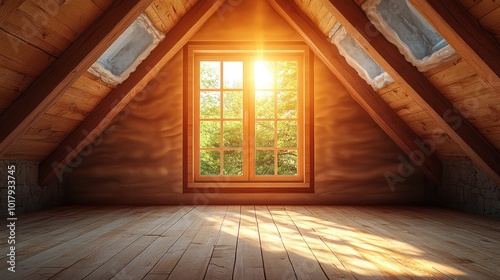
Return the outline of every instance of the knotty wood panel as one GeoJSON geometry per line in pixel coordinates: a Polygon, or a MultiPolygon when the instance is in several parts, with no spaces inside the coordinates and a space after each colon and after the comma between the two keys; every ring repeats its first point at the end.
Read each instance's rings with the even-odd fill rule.
{"type": "Polygon", "coordinates": [[[37,119],[41,117],[64,93],[86,70],[111,44],[149,4],[152,0],[137,1],[121,2],[106,12],[106,16],[102,17],[89,28],[70,48],[45,70],[44,74],[37,78],[33,85],[10,106],[6,110],[4,114],[0,115],[2,129],[1,140],[1,154],[5,153],[11,145],[25,133],[37,119]]]}
{"type": "MultiPolygon", "coordinates": [[[[497,279],[500,274],[497,257],[500,252],[499,224],[493,219],[443,209],[419,207],[321,206],[273,206],[233,205],[234,206],[148,206],[126,207],[68,206],[40,211],[20,216],[16,224],[18,262],[16,268],[16,277],[28,279],[109,279],[113,278],[150,279],[195,279],[246,279],[271,279],[285,277],[289,279],[383,279],[387,278],[424,279],[497,279]],[[150,231],[160,226],[164,229],[162,235],[150,235],[150,231]]],[[[0,277],[7,279],[11,274],[7,269],[6,256],[0,256],[0,277]]],[[[1,228],[0,234],[6,235],[8,230],[1,228]]]]}
{"type": "Polygon", "coordinates": [[[465,153],[492,177],[496,181],[500,181],[500,166],[497,160],[499,156],[498,150],[472,126],[470,122],[460,114],[458,110],[442,96],[438,89],[422,75],[401,56],[398,55],[395,47],[390,43],[380,34],[373,35],[368,35],[366,31],[367,26],[371,24],[360,9],[353,3],[329,0],[329,8],[332,13],[342,21],[346,28],[366,49],[369,54],[383,67],[403,86],[417,103],[430,113],[433,119],[463,148],[465,153]]]}
{"type": "Polygon", "coordinates": [[[303,1],[295,0],[296,3],[308,16],[318,27],[326,37],[328,35],[331,29],[337,20],[335,18],[328,10],[323,4],[321,0],[315,0],[303,1]]]}
{"type": "Polygon", "coordinates": [[[43,1],[27,0],[6,19],[2,25],[7,32],[31,44],[53,56],[57,57],[104,12],[104,11],[91,1],[84,0],[64,1],[43,1]]]}
{"type": "Polygon", "coordinates": [[[152,21],[157,29],[164,33],[168,33],[192,7],[198,1],[194,0],[187,0],[183,1],[179,0],[172,1],[160,0],[154,0],[150,6],[144,11],[152,21]]]}
{"type": "Polygon", "coordinates": [[[79,125],[80,121],[58,116],[48,114],[44,114],[41,118],[34,123],[29,130],[8,149],[3,158],[10,159],[19,159],[42,160],[56,148],[68,135],[72,131],[79,125]]]}
{"type": "MultiPolygon", "coordinates": [[[[473,70],[463,59],[457,59],[457,61],[446,63],[438,68],[432,69],[424,74],[457,109],[498,149],[500,142],[496,133],[491,133],[491,127],[498,126],[498,114],[500,97],[496,91],[488,86],[473,70]]],[[[392,84],[378,91],[380,95],[415,131],[419,136],[429,139],[432,131],[440,128],[434,122],[430,120],[430,116],[406,94],[404,90],[396,84],[392,84]]],[[[465,157],[465,155],[455,142],[448,139],[444,142],[437,145],[437,153],[443,159],[450,157],[465,157]]]]}

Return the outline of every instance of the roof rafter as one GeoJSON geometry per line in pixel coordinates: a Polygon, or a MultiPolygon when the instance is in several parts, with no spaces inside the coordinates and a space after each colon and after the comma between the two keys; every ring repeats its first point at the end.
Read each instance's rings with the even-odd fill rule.
{"type": "Polygon", "coordinates": [[[119,36],[150,4],[152,0],[122,0],[116,2],[90,27],[53,63],[47,69],[40,77],[36,79],[26,91],[9,107],[0,116],[0,157],[4,154],[10,146],[28,130],[34,122],[40,118],[64,93],[104,52],[119,36]]]}
{"type": "MultiPolygon", "coordinates": [[[[350,94],[395,143],[409,156],[419,153],[428,154],[424,147],[417,143],[425,143],[421,138],[416,135],[407,125],[356,72],[345,60],[340,54],[334,45],[330,43],[317,27],[300,9],[293,1],[281,0],[267,0],[271,5],[303,38],[313,51],[337,77],[346,88],[350,94]]],[[[441,163],[435,154],[429,154],[425,158],[421,168],[430,180],[436,183],[441,184],[441,163]]]]}
{"type": "Polygon", "coordinates": [[[457,109],[430,83],[428,79],[413,66],[401,55],[396,47],[392,44],[379,32],[374,32],[375,28],[361,9],[353,1],[337,0],[322,1],[330,11],[342,24],[347,31],[361,44],[377,63],[389,73],[402,87],[412,99],[416,101],[457,144],[463,149],[466,154],[488,174],[496,183],[500,183],[500,154],[491,143],[486,140],[468,120],[463,117],[457,109]]]}
{"type": "Polygon", "coordinates": [[[157,75],[161,69],[188,41],[199,29],[205,22],[220,6],[225,0],[208,0],[199,2],[188,11],[166,36],[166,37],[150,54],[123,83],[118,86],[102,100],[89,116],[82,122],[78,128],[69,135],[53,153],[40,164],[39,169],[39,183],[44,186],[56,177],[61,180],[66,167],[74,157],[88,145],[92,145],[93,141],[107,128],[111,121],[139,92],[143,91],[146,85],[157,75]]]}
{"type": "Polygon", "coordinates": [[[444,38],[455,50],[458,54],[474,68],[478,75],[482,77],[491,87],[496,89],[500,93],[500,52],[500,46],[496,40],[482,28],[471,14],[457,1],[446,1],[446,5],[442,0],[409,0],[411,3],[444,38]]]}

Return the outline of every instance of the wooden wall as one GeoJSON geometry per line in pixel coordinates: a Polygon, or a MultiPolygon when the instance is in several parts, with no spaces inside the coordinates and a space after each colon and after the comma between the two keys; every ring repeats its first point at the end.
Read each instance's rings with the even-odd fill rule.
{"type": "MultiPolygon", "coordinates": [[[[33,81],[79,37],[88,27],[109,9],[114,1],[108,0],[77,0],[65,1],[49,0],[43,1],[27,0],[0,24],[0,114],[30,86],[33,81]]],[[[23,136],[11,146],[2,159],[13,159],[43,160],[55,150],[59,145],[93,110],[102,99],[110,93],[113,87],[104,83],[98,78],[89,73],[85,73],[74,83],[52,107],[44,113],[23,136]]],[[[145,12],[152,21],[156,28],[162,32],[167,33],[196,2],[196,0],[175,1],[159,0],[154,0],[145,12]]]]}
{"type": "MultiPolygon", "coordinates": [[[[87,155],[81,155],[82,163],[68,176],[69,194],[75,202],[111,203],[281,203],[415,203],[423,201],[422,175],[417,171],[392,192],[384,176],[384,172],[389,171],[397,174],[400,162],[397,157],[404,154],[350,97],[337,80],[317,58],[314,62],[314,70],[315,188],[315,194],[182,194],[182,166],[183,70],[182,51],[164,67],[156,79],[149,84],[149,90],[135,98],[102,136],[102,140],[87,155]]],[[[240,1],[239,5],[228,7],[224,12],[215,14],[192,40],[300,40],[299,36],[280,18],[264,0],[254,1],[240,1]]]]}
{"type": "Polygon", "coordinates": [[[459,0],[460,2],[478,22],[483,28],[487,30],[500,42],[500,2],[495,0],[459,0]]]}

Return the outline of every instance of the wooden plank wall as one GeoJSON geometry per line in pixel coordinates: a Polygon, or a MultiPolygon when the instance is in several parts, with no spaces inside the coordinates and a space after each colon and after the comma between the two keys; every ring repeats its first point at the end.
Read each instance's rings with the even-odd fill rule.
{"type": "MultiPolygon", "coordinates": [[[[500,115],[500,93],[498,88],[491,88],[483,79],[479,77],[470,65],[460,57],[423,73],[427,78],[496,148],[500,150],[500,127],[499,123],[500,115]]],[[[380,95],[397,113],[420,137],[430,140],[439,137],[441,143],[436,146],[436,153],[443,159],[466,158],[465,154],[459,146],[445,134],[429,115],[412,99],[406,93],[398,84],[394,83],[378,91],[380,95]]],[[[490,19],[491,14],[497,14],[499,3],[491,0],[460,0],[487,30],[494,30],[500,26],[500,17],[496,17],[496,23],[490,19]],[[480,20],[487,17],[489,20],[480,20]]],[[[327,36],[331,28],[337,21],[326,9],[323,4],[323,0],[294,0],[318,26],[323,33],[327,36]]],[[[353,0],[356,4],[361,5],[365,0],[353,0]]]]}
{"type": "MultiPolygon", "coordinates": [[[[68,193],[75,202],[84,203],[242,203],[277,203],[284,200],[289,203],[421,203],[423,199],[422,174],[418,171],[396,186],[397,191],[392,192],[384,176],[385,172],[398,173],[398,155],[405,155],[350,96],[342,85],[321,61],[316,56],[313,69],[314,107],[314,193],[307,194],[301,193],[290,194],[272,193],[220,193],[217,187],[194,193],[183,193],[183,123],[183,116],[186,112],[183,103],[183,52],[178,52],[161,70],[157,80],[147,87],[151,89],[143,93],[141,99],[130,103],[126,117],[118,118],[113,122],[114,129],[105,135],[99,145],[95,145],[79,157],[80,163],[70,165],[64,171],[67,175],[68,193]],[[116,195],[118,189],[121,195],[116,195]]],[[[265,40],[301,41],[300,37],[274,10],[265,0],[244,1],[238,6],[224,13],[222,18],[216,12],[192,38],[193,42],[210,41],[244,41],[253,36],[265,40]]]]}
{"type": "Polygon", "coordinates": [[[472,14],[483,28],[487,30],[500,42],[500,2],[493,0],[459,0],[462,5],[472,14]]]}
{"type": "MultiPolygon", "coordinates": [[[[19,95],[26,90],[33,81],[37,77],[94,21],[112,4],[112,0],[99,0],[87,1],[83,0],[62,2],[56,1],[46,1],[45,7],[43,1],[27,0],[9,17],[2,24],[0,31],[0,74],[0,108],[0,113],[4,111],[19,95]],[[75,17],[74,10],[80,11],[75,17]]],[[[47,157],[86,117],[113,88],[89,73],[85,73],[75,83],[33,126],[30,130],[21,137],[6,153],[2,158],[9,159],[18,159],[41,160],[47,157]]],[[[155,0],[145,11],[157,28],[162,32],[167,33],[194,4],[196,0],[175,1],[155,0]]]]}
{"type": "MultiPolygon", "coordinates": [[[[113,0],[44,1],[27,0],[0,24],[0,113],[4,111],[77,37],[112,4],[113,0]],[[75,16],[74,10],[82,11],[75,16]]],[[[112,88],[89,74],[84,74],[61,98],[3,157],[7,159],[24,159],[41,160],[50,154],[68,134],[76,128],[81,122],[109,92],[112,88]]],[[[500,148],[500,127],[497,122],[500,117],[500,98],[499,89],[490,88],[472,69],[464,60],[458,59],[424,73],[430,80],[495,147],[500,148]]],[[[419,136],[429,139],[440,129],[423,109],[410,99],[396,83],[378,91],[381,96],[419,136]]],[[[170,1],[164,0],[155,0],[145,12],[162,32],[168,32],[197,0],[170,1]]],[[[459,0],[481,25],[498,39],[500,35],[500,2],[491,0],[459,0]]],[[[323,4],[323,0],[294,0],[308,14],[326,36],[336,21],[323,4]]],[[[460,147],[445,136],[445,141],[437,146],[437,153],[442,158],[466,157],[460,147]]],[[[354,0],[359,6],[364,0],[354,0]]]]}

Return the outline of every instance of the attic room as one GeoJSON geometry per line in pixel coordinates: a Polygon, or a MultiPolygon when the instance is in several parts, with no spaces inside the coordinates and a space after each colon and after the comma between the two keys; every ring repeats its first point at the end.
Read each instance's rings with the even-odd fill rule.
{"type": "Polygon", "coordinates": [[[1,279],[499,279],[500,267],[500,2],[491,0],[258,0],[13,0],[0,2],[0,209],[1,279]]]}

